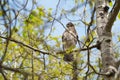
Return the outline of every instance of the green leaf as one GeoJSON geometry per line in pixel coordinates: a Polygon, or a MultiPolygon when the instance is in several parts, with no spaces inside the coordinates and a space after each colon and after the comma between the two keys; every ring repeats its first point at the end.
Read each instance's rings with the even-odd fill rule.
{"type": "Polygon", "coordinates": [[[0,12],[0,16],[2,16],[3,15],[1,10],[0,12]]]}
{"type": "Polygon", "coordinates": [[[111,3],[110,1],[109,6],[112,7],[113,5],[112,1],[111,3]]]}
{"type": "Polygon", "coordinates": [[[75,4],[78,4],[78,0],[75,0],[75,4]]]}
{"type": "Polygon", "coordinates": [[[118,35],[118,41],[120,41],[120,35],[118,35]]]}
{"type": "Polygon", "coordinates": [[[79,0],[83,3],[85,1],[83,0],[79,0]]]}
{"type": "Polygon", "coordinates": [[[118,14],[118,19],[120,19],[120,11],[118,14]]]}

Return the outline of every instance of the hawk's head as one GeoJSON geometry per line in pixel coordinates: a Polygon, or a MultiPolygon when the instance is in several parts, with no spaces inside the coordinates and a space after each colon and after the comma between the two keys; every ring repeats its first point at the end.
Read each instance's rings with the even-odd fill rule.
{"type": "Polygon", "coordinates": [[[69,22],[69,24],[68,22],[66,26],[67,28],[74,27],[74,24],[72,22],[69,22]]]}

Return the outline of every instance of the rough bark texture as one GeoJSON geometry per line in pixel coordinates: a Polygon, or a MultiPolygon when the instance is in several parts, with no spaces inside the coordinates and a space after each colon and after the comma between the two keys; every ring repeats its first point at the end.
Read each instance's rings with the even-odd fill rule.
{"type": "MultiPolygon", "coordinates": [[[[116,66],[116,62],[114,57],[113,54],[114,54],[112,48],[112,36],[111,29],[114,21],[112,20],[110,21],[111,16],[112,16],[112,11],[111,13],[108,17],[108,8],[107,3],[108,5],[108,0],[96,0],[96,18],[97,32],[99,40],[100,43],[101,41],[100,48],[102,60],[102,67],[103,65],[102,69],[102,73],[105,73],[104,79],[107,80],[120,80],[119,78],[117,79],[116,79],[118,72],[118,70],[116,66]],[[111,24],[107,24],[109,23],[111,22],[111,24]]],[[[112,19],[116,20],[115,19],[119,11],[119,8],[117,12],[116,10],[116,14],[112,17],[115,17],[112,19]]],[[[115,0],[119,2],[120,2],[120,0],[115,0]]]]}

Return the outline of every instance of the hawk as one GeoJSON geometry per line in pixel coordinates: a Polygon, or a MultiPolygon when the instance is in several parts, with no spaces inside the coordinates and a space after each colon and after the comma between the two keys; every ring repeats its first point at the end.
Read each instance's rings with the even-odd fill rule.
{"type": "Polygon", "coordinates": [[[63,58],[64,60],[65,61],[70,62],[74,60],[74,58],[73,53],[75,52],[71,52],[71,54],[70,51],[72,51],[75,47],[77,43],[77,40],[78,36],[73,23],[71,22],[70,22],[66,24],[67,29],[65,30],[62,36],[63,48],[63,50],[67,53],[65,53],[63,58]]]}

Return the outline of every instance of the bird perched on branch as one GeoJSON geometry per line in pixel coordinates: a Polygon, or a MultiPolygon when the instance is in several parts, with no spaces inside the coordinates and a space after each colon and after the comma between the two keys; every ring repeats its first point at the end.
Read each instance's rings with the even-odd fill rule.
{"type": "Polygon", "coordinates": [[[66,53],[64,55],[64,59],[63,57],[64,61],[70,62],[74,60],[74,52],[71,51],[75,48],[75,47],[77,43],[78,36],[73,23],[69,22],[69,24],[68,22],[66,26],[67,28],[64,32],[62,36],[63,48],[63,49],[66,53]]]}

